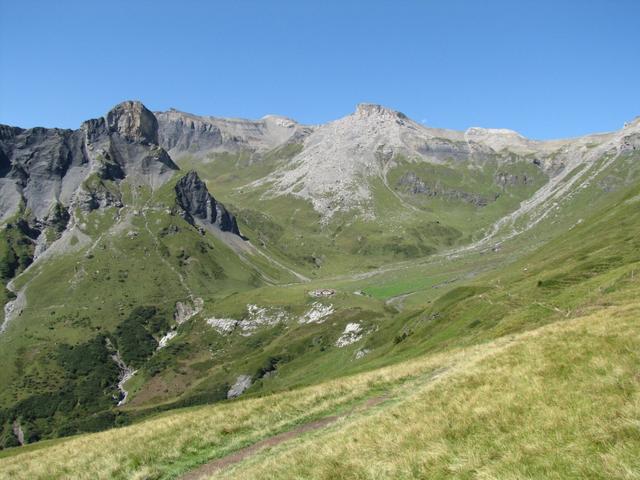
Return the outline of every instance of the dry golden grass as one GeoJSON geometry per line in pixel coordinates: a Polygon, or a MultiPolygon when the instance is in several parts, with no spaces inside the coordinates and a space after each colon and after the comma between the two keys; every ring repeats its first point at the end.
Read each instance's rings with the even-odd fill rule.
{"type": "Polygon", "coordinates": [[[438,355],[328,382],[315,386],[254,399],[250,399],[168,413],[132,426],[71,438],[43,448],[24,452],[15,449],[15,455],[0,459],[0,478],[80,478],[92,479],[133,478],[157,478],[182,472],[209,459],[219,457],[260,439],[288,429],[295,425],[345,409],[368,397],[404,385],[429,380],[433,371],[445,366],[452,367],[459,363],[466,363],[471,356],[483,354],[484,349],[476,348],[438,355]]]}
{"type": "Polygon", "coordinates": [[[308,435],[261,453],[225,473],[229,478],[535,478],[640,478],[640,312],[635,306],[609,308],[589,315],[469,348],[438,354],[303,389],[265,397],[172,412],[129,427],[72,438],[38,450],[22,452],[0,459],[0,478],[156,479],[171,478],[212,458],[217,458],[298,424],[345,409],[367,397],[386,392],[397,400],[347,417],[326,430],[308,435]]]}
{"type": "Polygon", "coordinates": [[[332,429],[258,455],[226,473],[223,478],[297,479],[475,478],[480,479],[569,478],[640,479],[640,312],[637,306],[611,308],[577,319],[552,325],[514,337],[511,342],[499,341],[485,347],[488,354],[413,392],[408,391],[404,400],[390,407],[380,408],[376,414],[345,422],[332,429]]]}

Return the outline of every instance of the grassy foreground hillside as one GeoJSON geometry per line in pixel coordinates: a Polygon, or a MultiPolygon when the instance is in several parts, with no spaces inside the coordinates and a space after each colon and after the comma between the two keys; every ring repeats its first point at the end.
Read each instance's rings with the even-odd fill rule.
{"type": "Polygon", "coordinates": [[[640,442],[640,382],[637,375],[640,358],[639,304],[607,307],[591,314],[479,345],[424,357],[417,360],[291,392],[165,414],[131,427],[5,452],[0,460],[1,478],[179,478],[181,473],[209,460],[222,457],[242,447],[311,420],[346,411],[351,412],[323,429],[253,455],[224,474],[230,478],[546,478],[638,478],[640,442]],[[372,408],[358,408],[366,398],[383,396],[383,402],[372,408]]]}

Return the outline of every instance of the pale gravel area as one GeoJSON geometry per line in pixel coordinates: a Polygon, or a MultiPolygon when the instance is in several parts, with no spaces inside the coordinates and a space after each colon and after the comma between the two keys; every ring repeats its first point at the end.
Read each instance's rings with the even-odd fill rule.
{"type": "Polygon", "coordinates": [[[299,318],[298,322],[302,324],[315,323],[323,323],[326,319],[328,317],[334,313],[334,308],[332,304],[326,305],[319,302],[314,302],[309,310],[299,318]]]}
{"type": "MultiPolygon", "coordinates": [[[[241,319],[211,317],[206,319],[206,323],[213,328],[221,335],[228,335],[237,330],[242,336],[251,336],[258,328],[272,327],[282,323],[287,323],[293,320],[292,316],[283,309],[276,307],[263,307],[253,304],[247,304],[247,314],[241,319]]],[[[335,312],[333,305],[319,302],[314,302],[302,315],[295,319],[299,324],[322,323],[331,315],[335,312]]]]}
{"type": "Polygon", "coordinates": [[[340,337],[336,340],[335,346],[340,348],[345,347],[357,342],[362,338],[363,334],[363,328],[360,324],[356,323],[348,323],[340,337]]]}

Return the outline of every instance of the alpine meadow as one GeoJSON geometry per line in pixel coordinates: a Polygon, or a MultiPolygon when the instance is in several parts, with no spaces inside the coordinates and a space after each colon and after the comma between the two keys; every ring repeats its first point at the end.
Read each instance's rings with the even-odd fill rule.
{"type": "MultiPolygon", "coordinates": [[[[441,129],[379,103],[357,103],[349,114],[313,123],[270,114],[254,120],[150,108],[162,101],[125,100],[95,113],[74,129],[0,125],[0,285],[4,315],[0,320],[0,479],[530,479],[640,479],[640,117],[626,119],[617,130],[553,140],[531,138],[506,128],[441,129]]],[[[215,45],[222,65],[240,65],[248,42],[261,51],[260,38],[230,39],[215,45]]],[[[193,56],[214,44],[196,42],[170,72],[178,85],[199,60],[193,56]]],[[[254,88],[275,93],[284,63],[274,56],[272,70],[256,59],[255,76],[276,77],[254,88]]],[[[144,59],[145,45],[136,56],[155,76],[169,68],[168,58],[144,59]]],[[[155,30],[161,43],[193,33],[176,18],[175,31],[155,30]]],[[[344,38],[346,51],[374,55],[374,47],[359,43],[355,33],[344,38]]],[[[307,43],[310,53],[342,56],[339,45],[307,43]]],[[[385,2],[373,2],[368,16],[403,10],[385,2]]],[[[114,90],[138,81],[136,70],[125,70],[114,90]]],[[[287,61],[303,63],[293,39],[277,48],[292,51],[287,61]]],[[[360,27],[355,5],[338,7],[331,2],[360,27]]],[[[333,89],[352,78],[346,74],[325,88],[333,89]]],[[[629,104],[640,113],[636,86],[629,104]]],[[[412,75],[389,67],[388,77],[412,75]]],[[[216,75],[240,78],[230,67],[216,75]]],[[[489,63],[501,53],[482,51],[489,63]]],[[[114,35],[133,27],[116,24],[114,35]]],[[[275,49],[276,39],[265,37],[265,44],[275,49]]],[[[301,67],[300,82],[312,74],[301,67]]],[[[416,94],[407,78],[407,96],[416,94]]]]}

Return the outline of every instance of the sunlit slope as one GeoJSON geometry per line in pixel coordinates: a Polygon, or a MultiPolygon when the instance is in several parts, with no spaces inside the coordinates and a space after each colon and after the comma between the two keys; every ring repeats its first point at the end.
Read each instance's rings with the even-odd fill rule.
{"type": "MultiPolygon", "coordinates": [[[[217,478],[475,478],[638,478],[640,442],[640,387],[637,370],[640,342],[640,309],[636,306],[607,308],[588,316],[546,327],[505,341],[497,352],[457,374],[445,375],[440,381],[410,390],[394,405],[384,406],[375,414],[345,422],[328,432],[280,446],[266,454],[257,455],[217,478]]],[[[485,344],[482,348],[489,350],[496,344],[485,344]]]]}
{"type": "Polygon", "coordinates": [[[3,367],[0,372],[3,432],[2,439],[10,435],[12,417],[20,418],[28,442],[59,434],[114,425],[118,413],[111,410],[118,395],[114,380],[119,374],[117,366],[109,358],[112,354],[105,339],[109,337],[132,369],[138,370],[137,381],[144,383],[150,369],[164,370],[163,362],[176,363],[182,351],[155,351],[159,339],[176,326],[175,309],[177,301],[192,305],[198,299],[209,302],[216,298],[264,284],[263,275],[290,280],[290,275],[259,259],[245,262],[223,241],[209,234],[203,235],[179,216],[169,214],[175,203],[174,180],[155,192],[123,183],[127,207],[111,207],[87,213],[77,212],[78,226],[71,229],[40,258],[11,283],[23,302],[20,314],[8,322],[7,329],[0,337],[0,357],[3,367]],[[132,312],[145,307],[154,320],[144,327],[132,323],[132,312]],[[108,371],[88,375],[82,367],[96,361],[104,363],[108,371]],[[73,358],[65,354],[65,347],[78,347],[73,358]],[[96,418],[95,412],[105,412],[96,418]]]}
{"type": "MultiPolygon", "coordinates": [[[[249,135],[205,129],[211,150],[202,151],[198,142],[171,153],[184,170],[196,169],[238,221],[243,238],[191,219],[177,204],[176,180],[184,174],[173,170],[160,182],[137,182],[134,177],[117,180],[89,175],[82,185],[95,195],[119,199],[89,210],[71,208],[70,223],[60,203],[53,205],[38,241],[23,232],[30,209],[20,207],[0,237],[0,253],[5,261],[1,274],[7,285],[7,331],[0,336],[0,359],[6,367],[0,372],[0,448],[134,423],[147,416],[178,407],[217,402],[237,394],[253,397],[302,387],[455,348],[479,344],[562,320],[572,319],[625,298],[625,290],[633,284],[638,257],[638,122],[610,134],[548,142],[529,141],[514,132],[479,129],[457,132],[425,128],[383,107],[364,105],[351,116],[315,130],[274,118],[253,122],[218,119],[206,120],[249,135]],[[44,237],[49,248],[27,268],[44,237]]],[[[191,195],[206,190],[195,174],[188,174],[191,195]]],[[[170,128],[171,148],[186,139],[170,128]]]]}
{"type": "Polygon", "coordinates": [[[624,306],[606,307],[591,314],[461,350],[456,349],[390,367],[296,391],[213,406],[174,412],[133,426],[67,440],[6,452],[0,460],[0,476],[11,478],[173,478],[210,459],[223,457],[243,446],[308,421],[343,411],[351,413],[323,430],[282,443],[266,454],[258,453],[224,473],[231,478],[331,478],[341,477],[464,478],[475,475],[539,478],[632,478],[639,467],[637,453],[640,446],[637,423],[640,416],[640,386],[636,380],[640,339],[639,310],[636,303],[624,306]],[[384,401],[373,409],[360,408],[364,399],[384,396],[384,401]]]}
{"type": "Polygon", "coordinates": [[[498,220],[513,211],[547,181],[546,175],[528,159],[516,157],[508,162],[496,155],[496,159],[479,165],[451,161],[436,165],[423,162],[411,162],[401,156],[396,157],[393,167],[376,177],[361,179],[372,195],[367,213],[357,211],[337,212],[328,220],[315,210],[311,202],[293,195],[275,196],[270,192],[271,184],[262,182],[263,177],[283,166],[302,146],[292,145],[260,156],[247,154],[211,154],[203,159],[186,155],[176,156],[177,163],[183,168],[194,168],[207,180],[212,190],[220,193],[236,214],[243,231],[254,243],[312,278],[370,269],[391,263],[426,257],[476,240],[498,220]],[[422,192],[409,179],[418,174],[435,190],[422,192]],[[503,177],[522,179],[508,185],[500,182],[503,177]]]}
{"type": "MultiPolygon", "coordinates": [[[[574,205],[581,208],[583,221],[533,254],[526,253],[540,243],[526,233],[503,244],[499,249],[485,248],[449,257],[439,255],[421,263],[409,262],[373,276],[348,275],[289,286],[294,277],[260,255],[253,255],[248,262],[213,235],[202,235],[181,219],[165,214],[172,201],[172,184],[155,194],[139,191],[128,209],[95,212],[86,218],[88,237],[68,255],[54,256],[17,278],[15,287],[27,286],[27,306],[21,317],[1,339],[7,366],[0,375],[16,388],[3,390],[6,396],[19,390],[20,396],[3,399],[7,406],[26,399],[39,404],[51,394],[56,400],[74,374],[61,365],[58,344],[84,344],[104,333],[114,333],[136,306],[154,305],[161,321],[152,333],[157,339],[169,330],[176,302],[204,298],[203,311],[177,329],[175,338],[162,350],[137,354],[144,360],[133,365],[139,372],[124,385],[129,394],[127,405],[114,409],[112,404],[87,405],[72,415],[54,416],[54,423],[43,424],[39,418],[51,418],[49,410],[29,409],[21,418],[21,425],[31,440],[125,423],[157,409],[221,400],[239,376],[250,376],[254,381],[246,396],[307,385],[329,378],[386,365],[424,353],[481,342],[557,320],[572,317],[611,301],[632,277],[638,257],[638,188],[618,190],[607,195],[608,205],[595,200],[591,212],[586,199],[577,196],[574,205]],[[206,322],[209,318],[245,320],[252,305],[276,315],[283,312],[287,320],[245,331],[221,332],[206,322]],[[324,309],[330,313],[322,322],[304,323],[305,314],[324,309]],[[335,296],[316,300],[308,294],[316,288],[334,288],[335,296]],[[265,277],[276,278],[285,285],[265,286],[265,277]],[[340,341],[350,327],[358,332],[340,341]],[[392,299],[409,292],[408,298],[392,299]],[[93,301],[98,295],[103,303],[93,301]]],[[[11,411],[4,423],[3,438],[11,439],[11,411]]],[[[292,258],[281,253],[280,258],[297,268],[292,258]]],[[[266,228],[242,228],[251,235],[266,228]]],[[[535,228],[542,229],[548,223],[540,222],[535,228]]]]}
{"type": "Polygon", "coordinates": [[[377,105],[360,105],[353,114],[314,129],[305,137],[292,139],[276,148],[268,149],[239,144],[233,151],[206,151],[196,143],[171,155],[182,168],[195,168],[237,213],[239,222],[258,245],[314,278],[371,270],[391,263],[420,260],[439,252],[464,248],[490,247],[525,234],[525,246],[539,245],[590,217],[593,211],[610,205],[639,180],[640,123],[636,119],[619,131],[576,138],[541,142],[527,139],[512,131],[474,128],[461,132],[429,128],[412,121],[400,113],[377,105]]]}
{"type": "Polygon", "coordinates": [[[393,363],[412,356],[485,341],[576,316],[626,298],[626,290],[633,282],[640,258],[639,237],[640,213],[636,187],[619,198],[617,203],[535,251],[509,263],[512,254],[492,251],[469,255],[449,261],[444,258],[431,264],[378,275],[371,294],[394,287],[396,275],[401,283],[413,275],[426,284],[409,298],[401,310],[395,302],[386,303],[370,295],[358,293],[361,284],[370,280],[326,280],[304,285],[266,287],[223,298],[205,310],[205,317],[242,318],[247,306],[256,304],[271,311],[287,313],[289,320],[272,326],[264,325],[249,334],[239,329],[231,333],[217,332],[202,320],[195,320],[181,338],[187,343],[197,344],[199,338],[206,339],[214,352],[225,351],[225,356],[202,373],[204,380],[193,390],[202,392],[239,375],[251,375],[256,381],[246,395],[304,385],[350,372],[393,363]],[[332,314],[318,323],[298,323],[315,305],[331,308],[332,314]],[[325,299],[310,298],[309,292],[318,287],[337,288],[335,295],[325,299]],[[339,343],[349,324],[359,331],[347,344],[339,343]],[[273,373],[265,376],[265,368],[273,373]]]}
{"type": "MultiPolygon", "coordinates": [[[[493,476],[631,478],[638,467],[638,394],[637,369],[640,340],[639,310],[636,303],[640,289],[639,265],[640,193],[636,187],[627,191],[613,204],[544,246],[497,271],[487,271],[422,305],[379,317],[377,329],[345,348],[312,346],[302,354],[306,368],[293,359],[278,366],[275,376],[258,383],[247,395],[314,382],[322,382],[322,378],[393,363],[383,368],[292,391],[164,415],[160,418],[44,448],[32,454],[14,449],[0,464],[0,471],[37,478],[42,459],[62,478],[70,472],[80,477],[129,478],[136,474],[153,478],[167,478],[298,424],[355,407],[355,411],[328,429],[277,447],[278,457],[251,457],[228,475],[249,478],[289,478],[292,472],[301,477],[331,478],[342,475],[372,478],[380,474],[403,477],[488,475],[493,476]],[[358,412],[357,405],[368,397],[388,395],[389,399],[373,409],[358,412]],[[370,350],[363,360],[354,360],[356,351],[370,350]],[[340,368],[324,369],[330,362],[342,361],[340,368]],[[79,441],[85,447],[80,455],[73,444],[79,441]],[[376,462],[365,460],[378,451],[376,462]]],[[[275,301],[277,288],[244,293],[237,303],[223,300],[228,315],[261,291],[260,302],[275,301]]],[[[302,286],[291,298],[293,304],[311,302],[302,286]]],[[[353,302],[346,293],[338,292],[334,301],[353,302]]],[[[381,308],[365,297],[359,307],[381,308]]],[[[337,336],[342,325],[328,329],[337,336]]]]}

